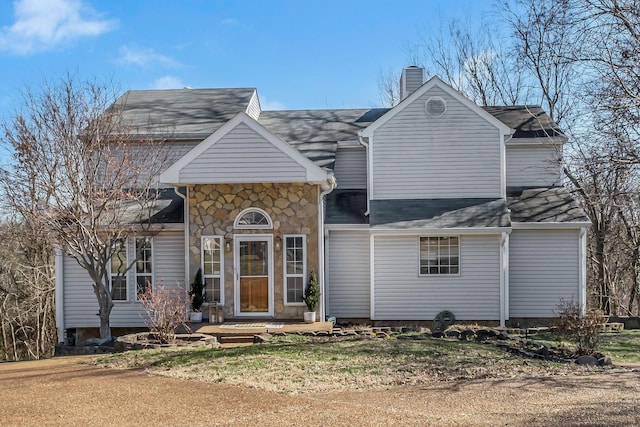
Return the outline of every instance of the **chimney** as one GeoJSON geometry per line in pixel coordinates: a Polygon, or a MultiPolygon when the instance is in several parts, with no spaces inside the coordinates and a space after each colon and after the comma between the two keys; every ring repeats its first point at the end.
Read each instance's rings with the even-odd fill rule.
{"type": "Polygon", "coordinates": [[[400,80],[400,100],[402,101],[424,83],[424,68],[416,66],[410,66],[403,69],[400,80]]]}

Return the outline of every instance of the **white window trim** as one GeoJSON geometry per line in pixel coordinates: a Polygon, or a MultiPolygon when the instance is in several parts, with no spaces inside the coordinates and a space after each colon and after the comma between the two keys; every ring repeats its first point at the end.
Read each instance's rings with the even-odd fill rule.
{"type": "Polygon", "coordinates": [[[138,276],[149,277],[150,284],[152,288],[152,292],[155,292],[155,274],[156,270],[155,253],[155,244],[153,236],[144,236],[141,235],[137,236],[133,236],[132,241],[134,257],[133,261],[134,265],[133,272],[134,279],[133,281],[134,287],[135,301],[138,302],[141,300],[138,297],[138,276]],[[146,238],[150,239],[151,245],[151,269],[152,271],[150,275],[146,273],[138,273],[137,268],[137,250],[136,243],[137,239],[142,239],[146,238]]]}
{"type": "Polygon", "coordinates": [[[439,278],[460,277],[462,270],[462,239],[460,235],[437,234],[439,235],[422,235],[418,236],[417,242],[418,260],[418,276],[428,278],[439,278]],[[447,238],[458,237],[458,273],[450,274],[425,274],[421,273],[421,253],[420,242],[421,238],[428,238],[431,237],[449,237],[447,238]]]}
{"type": "MultiPolygon", "coordinates": [[[[121,276],[125,278],[125,284],[126,299],[113,299],[113,289],[111,286],[112,300],[113,304],[119,304],[126,303],[130,302],[130,287],[129,272],[128,270],[121,276]]],[[[123,241],[125,250],[125,265],[128,266],[129,262],[129,240],[125,238],[123,239],[117,239],[123,241]]],[[[113,252],[110,259],[109,257],[108,267],[110,286],[113,279],[112,264],[112,257],[116,254],[113,252]]]]}
{"type": "Polygon", "coordinates": [[[287,277],[300,277],[300,274],[287,274],[287,252],[286,239],[289,237],[302,237],[303,251],[303,272],[302,276],[303,280],[303,296],[307,280],[307,242],[306,235],[302,234],[285,234],[282,236],[283,246],[283,272],[284,304],[288,306],[305,306],[305,302],[288,302],[288,298],[287,277]]]}
{"type": "MultiPolygon", "coordinates": [[[[201,235],[200,258],[200,266],[202,273],[202,278],[205,285],[203,288],[203,293],[207,292],[206,291],[206,278],[220,278],[220,300],[219,304],[223,306],[225,302],[224,281],[224,260],[225,252],[224,241],[223,236],[215,235],[201,235]],[[207,239],[217,239],[219,244],[220,250],[220,275],[209,275],[205,274],[204,261],[204,241],[207,239]]],[[[210,303],[210,301],[206,301],[205,304],[210,303]]]]}
{"type": "Polygon", "coordinates": [[[234,221],[234,229],[273,229],[273,225],[272,221],[270,217],[264,210],[257,208],[252,207],[242,210],[236,217],[234,221]],[[252,212],[257,212],[264,216],[267,220],[269,224],[263,225],[243,225],[239,224],[240,219],[245,215],[252,212]]]}

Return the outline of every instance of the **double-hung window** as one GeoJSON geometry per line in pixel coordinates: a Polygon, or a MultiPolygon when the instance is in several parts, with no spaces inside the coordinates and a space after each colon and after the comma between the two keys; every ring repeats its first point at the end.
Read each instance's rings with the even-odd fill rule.
{"type": "Polygon", "coordinates": [[[204,285],[205,301],[223,303],[222,274],[222,237],[214,236],[202,236],[202,266],[204,285]]]}
{"type": "Polygon", "coordinates": [[[113,242],[113,252],[111,256],[110,267],[110,272],[112,300],[117,301],[127,301],[127,279],[126,275],[127,269],[127,253],[126,240],[120,239],[113,242]]]}
{"type": "Polygon", "coordinates": [[[455,236],[430,236],[426,237],[420,237],[419,248],[420,246],[420,275],[456,275],[460,273],[460,250],[459,237],[455,236]]]}
{"type": "Polygon", "coordinates": [[[302,304],[303,300],[306,272],[306,236],[302,235],[289,235],[284,237],[284,278],[286,289],[285,293],[286,297],[286,303],[291,304],[302,304]]]}
{"type": "Polygon", "coordinates": [[[153,252],[152,237],[135,237],[135,251],[136,257],[135,268],[136,290],[136,297],[138,299],[148,291],[151,291],[153,280],[153,252]]]}

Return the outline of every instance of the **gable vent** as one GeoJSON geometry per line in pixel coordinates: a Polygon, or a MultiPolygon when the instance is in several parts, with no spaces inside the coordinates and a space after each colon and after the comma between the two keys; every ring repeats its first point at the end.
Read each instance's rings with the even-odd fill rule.
{"type": "Polygon", "coordinates": [[[435,98],[430,98],[426,101],[425,108],[428,114],[433,117],[440,117],[445,113],[446,109],[446,104],[443,99],[438,97],[433,97],[435,98]]]}

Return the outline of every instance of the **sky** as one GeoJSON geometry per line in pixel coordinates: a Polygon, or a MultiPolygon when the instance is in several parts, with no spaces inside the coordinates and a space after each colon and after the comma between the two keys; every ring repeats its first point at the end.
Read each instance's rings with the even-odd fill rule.
{"type": "Polygon", "coordinates": [[[46,81],[55,81],[70,72],[82,79],[114,82],[123,92],[130,89],[151,89],[233,87],[257,87],[263,109],[362,108],[380,106],[378,83],[381,74],[398,72],[410,62],[410,47],[419,37],[439,32],[452,18],[473,23],[494,6],[490,0],[257,0],[229,1],[195,0],[0,0],[0,119],[15,111],[21,94],[26,88],[36,89],[46,81]]]}

